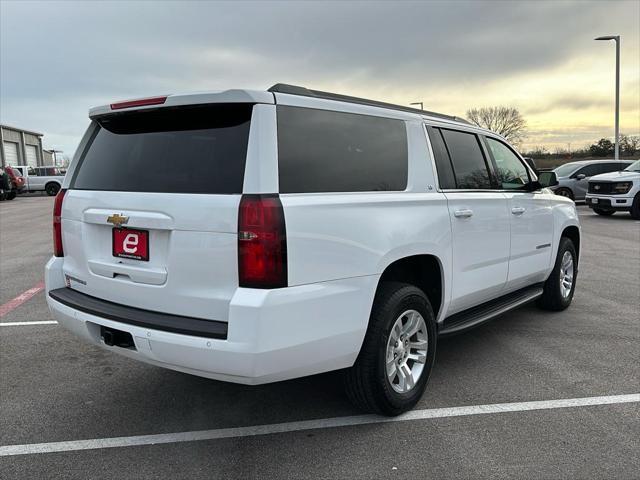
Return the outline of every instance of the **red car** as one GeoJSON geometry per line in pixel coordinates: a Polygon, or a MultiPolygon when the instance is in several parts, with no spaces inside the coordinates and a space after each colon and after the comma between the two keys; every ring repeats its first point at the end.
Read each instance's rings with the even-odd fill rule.
{"type": "Polygon", "coordinates": [[[5,171],[8,175],[11,181],[13,188],[12,192],[7,196],[7,199],[12,199],[25,188],[25,180],[20,171],[10,166],[5,167],[5,171]]]}

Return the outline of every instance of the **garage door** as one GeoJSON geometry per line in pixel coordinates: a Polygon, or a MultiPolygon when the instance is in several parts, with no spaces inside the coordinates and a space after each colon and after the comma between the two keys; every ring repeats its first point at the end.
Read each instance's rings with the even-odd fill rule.
{"type": "Polygon", "coordinates": [[[37,151],[35,146],[31,145],[27,145],[25,146],[26,156],[26,165],[36,168],[38,166],[37,157],[37,151]]]}
{"type": "Polygon", "coordinates": [[[18,159],[18,145],[17,143],[5,141],[4,143],[4,147],[5,161],[7,165],[15,166],[19,164],[18,159]]]}

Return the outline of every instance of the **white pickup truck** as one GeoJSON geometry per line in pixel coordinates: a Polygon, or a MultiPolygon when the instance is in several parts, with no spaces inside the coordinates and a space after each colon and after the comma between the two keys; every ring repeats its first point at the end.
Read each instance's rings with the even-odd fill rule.
{"type": "Polygon", "coordinates": [[[30,167],[32,166],[15,166],[11,168],[18,169],[25,180],[25,187],[19,193],[41,191],[45,191],[48,195],[52,196],[56,195],[62,186],[64,176],[58,167],[50,166],[30,167]]]}
{"type": "Polygon", "coordinates": [[[607,173],[591,177],[588,184],[588,192],[586,196],[586,203],[596,214],[604,216],[609,216],[618,211],[628,211],[634,219],[640,220],[640,160],[637,160],[622,171],[607,173]]]}

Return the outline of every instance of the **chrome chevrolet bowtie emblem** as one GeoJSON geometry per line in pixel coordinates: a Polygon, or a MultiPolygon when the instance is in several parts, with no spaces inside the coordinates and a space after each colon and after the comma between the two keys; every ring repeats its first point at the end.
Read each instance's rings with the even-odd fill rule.
{"type": "Polygon", "coordinates": [[[110,215],[107,219],[107,222],[111,223],[116,226],[120,226],[125,224],[129,221],[129,217],[120,215],[121,214],[112,214],[114,215],[110,215]]]}
{"type": "Polygon", "coordinates": [[[599,190],[600,188],[600,186],[599,185],[595,185],[594,188],[595,190],[599,190]]]}

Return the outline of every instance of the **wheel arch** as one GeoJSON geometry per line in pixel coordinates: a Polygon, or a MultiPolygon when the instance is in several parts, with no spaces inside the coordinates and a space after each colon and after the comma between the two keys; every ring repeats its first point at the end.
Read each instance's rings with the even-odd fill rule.
{"type": "Polygon", "coordinates": [[[376,290],[377,294],[383,282],[390,281],[396,281],[411,284],[423,291],[429,300],[434,311],[434,315],[437,320],[442,310],[445,300],[445,282],[443,264],[438,256],[431,254],[416,254],[399,258],[388,264],[380,276],[376,290]]]}
{"type": "Polygon", "coordinates": [[[580,230],[577,226],[573,225],[569,225],[563,229],[561,234],[561,238],[564,237],[569,238],[573,243],[579,260],[580,256],[580,230]]]}

